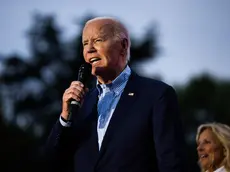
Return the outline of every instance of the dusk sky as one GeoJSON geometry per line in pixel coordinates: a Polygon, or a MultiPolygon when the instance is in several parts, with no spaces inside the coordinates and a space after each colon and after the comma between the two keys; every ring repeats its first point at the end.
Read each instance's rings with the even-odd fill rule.
{"type": "Polygon", "coordinates": [[[81,17],[89,13],[97,15],[110,16],[118,17],[127,25],[130,32],[134,37],[140,37],[146,30],[150,23],[155,22],[158,24],[158,30],[159,34],[158,43],[162,49],[162,51],[157,60],[143,65],[144,72],[149,75],[158,74],[167,82],[171,84],[176,83],[184,83],[189,80],[192,76],[200,74],[204,72],[209,72],[217,77],[230,79],[230,0],[189,0],[191,1],[179,0],[170,1],[168,0],[144,0],[140,1],[122,0],[111,1],[101,0],[84,0],[86,1],[70,0],[61,1],[55,0],[0,0],[0,54],[6,56],[15,53],[25,56],[29,56],[27,40],[25,34],[32,22],[32,15],[36,10],[42,14],[55,14],[57,21],[63,32],[63,38],[67,39],[76,34],[76,26],[75,22],[76,18],[81,17]]]}

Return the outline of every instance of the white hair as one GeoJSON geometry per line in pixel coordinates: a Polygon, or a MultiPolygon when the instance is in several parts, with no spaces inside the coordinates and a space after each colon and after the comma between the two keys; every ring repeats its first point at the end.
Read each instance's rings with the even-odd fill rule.
{"type": "Polygon", "coordinates": [[[115,25],[113,26],[115,30],[115,34],[116,34],[115,36],[121,40],[125,38],[126,40],[127,38],[128,44],[126,55],[126,61],[129,62],[130,60],[130,52],[131,42],[128,30],[123,23],[116,19],[117,18],[111,17],[97,17],[87,21],[85,25],[86,25],[92,22],[100,20],[108,20],[112,21],[115,25]]]}

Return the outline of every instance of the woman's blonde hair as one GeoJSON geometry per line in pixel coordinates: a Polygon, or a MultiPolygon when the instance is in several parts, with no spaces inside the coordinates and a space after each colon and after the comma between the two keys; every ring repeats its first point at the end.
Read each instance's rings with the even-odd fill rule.
{"type": "Polygon", "coordinates": [[[226,150],[224,151],[225,157],[223,161],[223,164],[226,170],[229,171],[230,171],[230,127],[227,125],[220,123],[206,123],[208,124],[203,124],[199,126],[197,131],[196,140],[198,142],[199,137],[202,132],[206,129],[210,129],[220,142],[224,148],[226,150]]]}

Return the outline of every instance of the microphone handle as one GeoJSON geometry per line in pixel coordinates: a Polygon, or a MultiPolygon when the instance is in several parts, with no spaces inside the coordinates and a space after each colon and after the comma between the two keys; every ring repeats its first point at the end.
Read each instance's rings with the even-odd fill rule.
{"type": "MultiPolygon", "coordinates": [[[[70,112],[68,117],[68,121],[72,121],[73,119],[73,114],[77,113],[78,110],[81,106],[81,102],[78,101],[74,99],[73,98],[70,102],[69,106],[70,112]]],[[[78,80],[81,82],[82,82],[80,79],[78,80]]]]}
{"type": "MultiPolygon", "coordinates": [[[[81,65],[79,69],[78,75],[78,79],[76,79],[85,85],[91,74],[91,65],[89,63],[85,63],[81,65]]],[[[69,110],[70,108],[70,113],[68,117],[68,120],[71,121],[73,120],[73,115],[71,115],[77,113],[78,110],[81,106],[81,102],[79,101],[77,101],[73,99],[71,101],[70,99],[69,110]]]]}
{"type": "Polygon", "coordinates": [[[69,112],[68,119],[66,120],[71,121],[73,121],[73,114],[77,113],[77,112],[81,105],[79,104],[81,103],[75,100],[72,100],[69,105],[70,114],[69,112]]]}

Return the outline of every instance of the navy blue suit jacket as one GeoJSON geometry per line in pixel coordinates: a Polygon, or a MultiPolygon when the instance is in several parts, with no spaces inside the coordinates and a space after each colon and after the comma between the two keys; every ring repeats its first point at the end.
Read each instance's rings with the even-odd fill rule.
{"type": "Polygon", "coordinates": [[[79,172],[153,172],[186,172],[186,167],[185,144],[183,131],[180,117],[178,107],[177,97],[173,88],[165,83],[158,81],[141,77],[132,72],[129,80],[113,114],[102,143],[101,150],[98,149],[97,126],[97,113],[96,108],[98,92],[95,88],[87,94],[83,104],[78,113],[74,115],[74,119],[72,127],[68,128],[62,126],[58,120],[52,130],[46,145],[46,151],[54,164],[52,167],[56,167],[55,171],[59,170],[79,172]],[[134,93],[132,96],[128,93],[134,93]]]}

